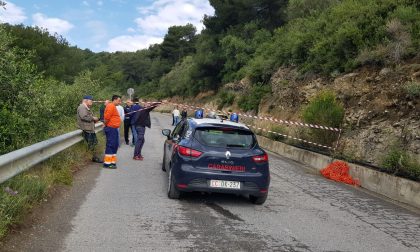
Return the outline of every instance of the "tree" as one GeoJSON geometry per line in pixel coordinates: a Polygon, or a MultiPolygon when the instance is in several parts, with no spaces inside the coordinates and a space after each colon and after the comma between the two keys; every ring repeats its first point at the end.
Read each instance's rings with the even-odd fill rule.
{"type": "Polygon", "coordinates": [[[298,18],[302,18],[320,13],[324,11],[329,7],[334,4],[336,4],[340,2],[340,0],[290,0],[287,9],[287,14],[288,20],[290,20],[298,18]]]}
{"type": "Polygon", "coordinates": [[[284,24],[286,19],[285,11],[287,7],[288,0],[210,0],[210,3],[215,10],[215,16],[205,16],[204,23],[209,32],[216,34],[222,33],[226,31],[231,27],[244,24],[253,21],[258,21],[262,28],[266,28],[272,30],[284,24]]]}
{"type": "Polygon", "coordinates": [[[162,58],[168,59],[171,62],[175,63],[184,57],[193,53],[194,51],[194,47],[196,39],[196,28],[192,24],[188,24],[184,26],[173,26],[168,29],[168,33],[165,35],[164,40],[160,46],[161,54],[162,58]]]}
{"type": "Polygon", "coordinates": [[[83,60],[86,57],[85,52],[75,47],[71,47],[65,38],[57,34],[51,35],[47,30],[37,27],[32,27],[21,25],[14,25],[2,24],[8,32],[12,33],[15,38],[10,46],[14,47],[18,47],[29,51],[33,51],[33,56],[31,60],[37,67],[39,71],[44,73],[46,76],[54,78],[67,83],[72,83],[75,77],[79,73],[84,69],[83,60]]]}
{"type": "Polygon", "coordinates": [[[216,90],[220,87],[221,83],[221,72],[223,68],[225,61],[220,47],[218,41],[220,36],[209,35],[211,34],[202,33],[199,37],[197,43],[196,49],[197,51],[193,58],[194,65],[192,71],[191,70],[192,78],[196,84],[191,88],[194,89],[194,94],[204,90],[216,90]]]}

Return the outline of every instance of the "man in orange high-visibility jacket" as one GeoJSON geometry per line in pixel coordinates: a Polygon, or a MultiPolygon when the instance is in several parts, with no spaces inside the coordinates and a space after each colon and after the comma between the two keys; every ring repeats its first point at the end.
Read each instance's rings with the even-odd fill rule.
{"type": "Polygon", "coordinates": [[[112,98],[112,102],[107,105],[105,109],[104,116],[104,122],[105,126],[104,130],[106,137],[106,144],[105,155],[103,164],[104,168],[110,168],[115,169],[117,168],[116,164],[117,160],[116,156],[119,144],[119,135],[118,130],[120,126],[121,122],[120,116],[118,111],[116,107],[121,103],[121,96],[115,95],[112,98]]]}

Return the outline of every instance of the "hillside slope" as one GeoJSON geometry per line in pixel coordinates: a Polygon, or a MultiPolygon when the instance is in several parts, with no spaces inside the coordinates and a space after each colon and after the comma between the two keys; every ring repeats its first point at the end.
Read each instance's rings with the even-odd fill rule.
{"type": "Polygon", "coordinates": [[[274,96],[264,99],[260,107],[261,114],[271,114],[281,118],[301,120],[300,113],[302,106],[308,103],[311,98],[321,90],[333,90],[345,108],[345,118],[342,126],[344,130],[339,149],[348,156],[357,159],[379,164],[387,151],[392,147],[399,145],[420,161],[420,97],[407,91],[407,83],[417,83],[417,87],[420,80],[420,64],[407,64],[396,69],[382,68],[384,69],[365,68],[334,78],[319,78],[315,76],[299,79],[297,73],[292,69],[281,69],[272,77],[271,84],[274,96]]]}
{"type": "MultiPolygon", "coordinates": [[[[339,101],[343,104],[345,111],[345,117],[341,127],[343,131],[337,152],[341,155],[353,160],[362,161],[381,166],[388,153],[395,149],[401,150],[419,162],[420,158],[420,98],[419,94],[420,72],[420,64],[414,63],[419,61],[414,59],[413,61],[394,68],[384,68],[366,67],[358,69],[351,73],[330,78],[313,75],[302,76],[294,68],[280,68],[273,76],[270,81],[272,92],[264,96],[260,103],[257,115],[262,116],[271,116],[279,119],[303,122],[301,110],[309,103],[311,99],[322,91],[327,90],[333,91],[339,101]]],[[[213,92],[202,93],[192,99],[175,98],[171,100],[189,104],[194,104],[216,109],[221,108],[225,111],[240,111],[238,104],[241,98],[249,95],[252,88],[249,80],[244,79],[237,82],[226,84],[217,94],[213,92]],[[235,95],[234,101],[231,105],[220,107],[221,101],[220,94],[227,92],[235,95]]],[[[279,129],[284,133],[304,138],[309,136],[295,127],[280,126],[272,123],[255,121],[251,123],[273,130],[279,129]]],[[[247,118],[241,117],[242,121],[250,123],[247,118]]]]}

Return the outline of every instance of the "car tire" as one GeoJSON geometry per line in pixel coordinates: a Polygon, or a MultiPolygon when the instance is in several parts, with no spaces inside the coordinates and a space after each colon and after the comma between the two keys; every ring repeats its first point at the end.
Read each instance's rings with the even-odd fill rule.
{"type": "Polygon", "coordinates": [[[175,179],[172,173],[172,169],[169,170],[168,181],[168,198],[173,199],[179,199],[181,194],[181,193],[176,187],[175,183],[175,179]]]}
{"type": "Polygon", "coordinates": [[[162,168],[161,166],[162,171],[165,171],[166,173],[165,160],[165,153],[163,156],[162,164],[162,168]]]}
{"type": "Polygon", "coordinates": [[[250,195],[249,198],[250,200],[253,204],[260,205],[264,204],[267,198],[267,194],[266,194],[262,196],[258,196],[250,195]]]}

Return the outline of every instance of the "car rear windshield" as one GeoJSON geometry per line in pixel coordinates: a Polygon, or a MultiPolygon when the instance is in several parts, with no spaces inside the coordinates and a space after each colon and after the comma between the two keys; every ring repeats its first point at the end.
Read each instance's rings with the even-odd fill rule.
{"type": "Polygon", "coordinates": [[[203,127],[201,128],[197,128],[195,132],[194,137],[201,143],[208,146],[221,147],[244,148],[248,149],[255,145],[255,138],[252,132],[245,130],[238,129],[232,128],[221,128],[203,127]]]}

